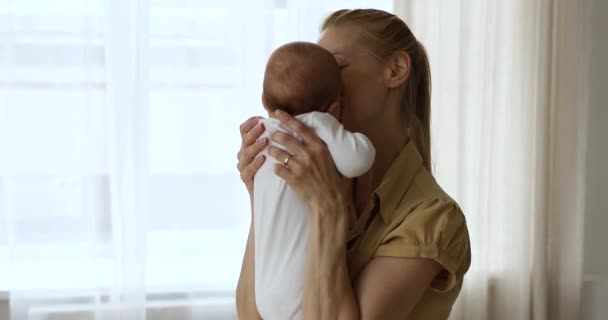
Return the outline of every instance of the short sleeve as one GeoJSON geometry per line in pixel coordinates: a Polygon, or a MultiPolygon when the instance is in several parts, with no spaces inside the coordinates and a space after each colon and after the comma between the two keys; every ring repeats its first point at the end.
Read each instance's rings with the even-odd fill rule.
{"type": "Polygon", "coordinates": [[[413,258],[427,258],[438,262],[445,269],[435,279],[432,284],[432,289],[441,292],[451,291],[462,279],[470,264],[470,248],[469,237],[465,219],[459,207],[451,200],[437,199],[422,202],[418,205],[400,221],[395,221],[389,228],[393,228],[382,241],[374,256],[413,258]]]}

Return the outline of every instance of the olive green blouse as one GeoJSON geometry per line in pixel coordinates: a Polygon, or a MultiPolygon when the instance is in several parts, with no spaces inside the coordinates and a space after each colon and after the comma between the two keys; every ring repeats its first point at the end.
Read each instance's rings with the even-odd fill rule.
{"type": "Polygon", "coordinates": [[[348,253],[349,270],[352,279],[356,278],[370,260],[377,257],[428,258],[437,262],[445,268],[435,279],[429,289],[417,304],[408,319],[415,320],[448,319],[449,314],[463,284],[463,278],[469,267],[471,259],[469,237],[465,218],[457,203],[444,192],[429,172],[424,168],[421,157],[414,143],[410,141],[402,150],[385,175],[380,185],[373,195],[373,199],[358,219],[354,214],[350,218],[348,253]]]}

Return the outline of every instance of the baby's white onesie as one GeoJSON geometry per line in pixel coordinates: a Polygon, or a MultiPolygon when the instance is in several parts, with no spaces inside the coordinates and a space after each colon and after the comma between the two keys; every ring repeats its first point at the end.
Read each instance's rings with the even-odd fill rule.
{"type": "MultiPolygon", "coordinates": [[[[301,304],[302,300],[304,269],[311,211],[308,205],[287,185],[285,181],[274,173],[273,169],[277,161],[269,155],[266,149],[261,152],[267,159],[254,177],[254,208],[253,215],[255,247],[255,295],[258,311],[264,320],[302,319],[301,304]]],[[[357,177],[367,172],[372,166],[375,156],[375,149],[367,137],[362,134],[349,132],[329,113],[311,112],[295,117],[314,130],[325,143],[339,172],[349,178],[357,177]]],[[[276,131],[286,132],[302,141],[298,135],[276,119],[262,119],[266,129],[260,138],[269,138],[270,144],[285,150],[285,148],[271,141],[269,136],[276,131]]]]}

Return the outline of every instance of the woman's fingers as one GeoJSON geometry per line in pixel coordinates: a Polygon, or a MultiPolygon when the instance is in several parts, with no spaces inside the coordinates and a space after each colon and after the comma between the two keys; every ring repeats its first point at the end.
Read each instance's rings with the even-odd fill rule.
{"type": "Polygon", "coordinates": [[[239,153],[239,162],[237,166],[240,172],[245,169],[264,148],[268,143],[268,138],[262,138],[255,143],[249,146],[244,146],[239,153]]]}
{"type": "Polygon", "coordinates": [[[258,116],[255,116],[250,118],[240,125],[240,133],[242,138],[257,124],[258,124],[259,120],[262,119],[262,118],[258,116]]]}
{"type": "Polygon", "coordinates": [[[255,142],[265,130],[264,125],[261,121],[244,134],[242,141],[242,147],[245,148],[249,146],[255,142]]]}
{"type": "Polygon", "coordinates": [[[284,132],[279,131],[275,131],[271,136],[272,141],[276,142],[276,143],[285,147],[293,154],[302,155],[306,153],[306,147],[297,139],[291,135],[284,132]]]}
{"type": "Polygon", "coordinates": [[[237,154],[237,158],[239,162],[244,162],[243,165],[247,165],[263,148],[267,144],[268,140],[266,139],[259,139],[260,135],[262,134],[265,129],[263,123],[260,122],[258,125],[256,125],[247,132],[245,134],[242,139],[241,148],[237,154]]]}
{"type": "Polygon", "coordinates": [[[296,156],[289,153],[285,151],[273,146],[269,146],[268,151],[269,155],[275,159],[280,165],[284,166],[286,159],[290,159],[287,162],[287,166],[291,172],[296,173],[301,172],[301,166],[296,156]]]}
{"type": "Polygon", "coordinates": [[[309,144],[310,143],[318,142],[319,139],[317,135],[313,133],[313,131],[303,123],[297,119],[293,117],[287,113],[280,110],[275,111],[275,115],[279,120],[297,133],[303,139],[305,143],[309,144]]]}
{"type": "Polygon", "coordinates": [[[265,157],[266,156],[262,155],[257,156],[257,157],[241,170],[239,168],[240,172],[241,178],[245,183],[249,183],[253,182],[253,178],[255,174],[263,164],[265,161],[265,157]]]}
{"type": "Polygon", "coordinates": [[[241,147],[237,155],[237,159],[240,161],[247,148],[256,141],[265,129],[263,123],[259,121],[262,117],[251,117],[240,126],[240,130],[242,141],[241,147]]]}
{"type": "Polygon", "coordinates": [[[238,161],[237,165],[241,178],[245,184],[250,195],[252,195],[253,189],[253,178],[255,174],[264,162],[266,158],[262,155],[258,156],[258,155],[268,143],[268,138],[258,139],[265,129],[260,117],[252,117],[241,124],[239,128],[242,140],[240,149],[237,154],[238,161]]]}
{"type": "Polygon", "coordinates": [[[291,168],[288,168],[281,164],[277,163],[274,167],[274,171],[277,176],[283,179],[290,185],[293,183],[294,179],[296,176],[291,170],[291,168]]]}

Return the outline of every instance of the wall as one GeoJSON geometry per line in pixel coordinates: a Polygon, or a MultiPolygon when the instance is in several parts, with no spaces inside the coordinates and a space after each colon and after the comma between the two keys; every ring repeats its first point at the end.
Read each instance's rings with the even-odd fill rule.
{"type": "Polygon", "coordinates": [[[590,76],[590,107],[588,117],[588,136],[586,198],[584,253],[583,318],[591,320],[608,319],[608,250],[606,246],[608,242],[608,81],[608,18],[608,1],[600,0],[595,0],[593,12],[592,57],[590,76]]]}
{"type": "Polygon", "coordinates": [[[8,300],[4,299],[0,299],[0,320],[9,320],[9,309],[8,300]]]}

